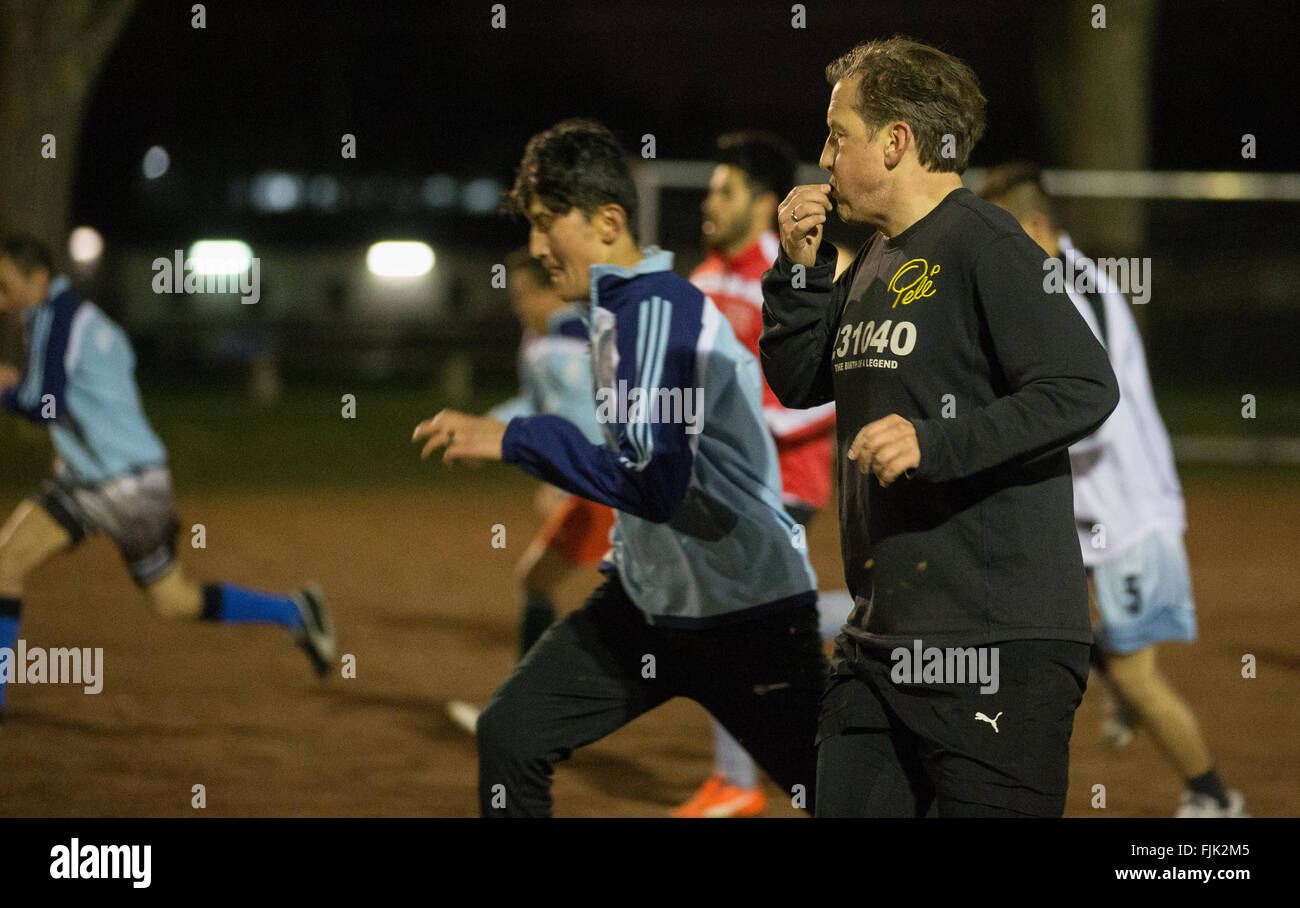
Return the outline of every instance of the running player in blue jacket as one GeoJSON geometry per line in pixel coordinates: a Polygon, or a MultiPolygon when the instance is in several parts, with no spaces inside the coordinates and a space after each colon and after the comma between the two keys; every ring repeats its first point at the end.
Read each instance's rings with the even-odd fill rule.
{"type": "MultiPolygon", "coordinates": [[[[174,512],[167,452],[144,415],[134,377],[135,356],[126,333],[96,306],[73,291],[66,276],[56,275],[52,255],[37,239],[14,236],[0,245],[0,312],[21,320],[28,354],[24,370],[0,362],[0,400],[7,411],[49,428],[56,453],[55,477],[16,508],[0,530],[0,659],[12,660],[17,639],[25,577],[48,558],[101,531],[116,543],[136,584],[144,590],[157,613],[164,617],[235,623],[270,623],[287,628],[323,677],[335,656],[335,640],[325,600],[312,585],[289,595],[260,592],[227,583],[200,584],[189,578],[176,560],[177,521],[174,512]]],[[[0,721],[4,712],[7,671],[0,671],[0,721]]]]}
{"type": "Polygon", "coordinates": [[[591,121],[567,121],[531,139],[510,201],[531,222],[530,246],[565,299],[582,302],[591,337],[594,400],[605,443],[593,444],[575,424],[553,414],[499,421],[446,410],[416,427],[414,439],[424,442],[423,457],[446,445],[444,460],[505,461],[565,490],[618,510],[603,582],[580,607],[546,632],[495,695],[478,721],[480,812],[486,816],[545,816],[551,811],[550,784],[555,764],[675,696],[691,697],[713,713],[801,807],[811,809],[815,781],[814,722],[827,668],[818,632],[816,580],[794,522],[783,509],[777,451],[762,415],[759,364],[736,339],[726,320],[702,292],[671,271],[671,253],[639,249],[634,232],[637,197],[622,148],[607,129],[591,121]]]}

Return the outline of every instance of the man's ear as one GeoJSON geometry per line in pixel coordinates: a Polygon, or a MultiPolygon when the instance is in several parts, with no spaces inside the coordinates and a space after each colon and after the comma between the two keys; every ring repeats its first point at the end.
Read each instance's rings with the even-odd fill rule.
{"type": "Polygon", "coordinates": [[[598,236],[603,243],[612,244],[622,235],[628,232],[628,223],[626,210],[616,203],[609,203],[599,208],[595,222],[598,236]]]}
{"type": "Polygon", "coordinates": [[[915,145],[915,137],[909,125],[902,121],[896,121],[884,127],[885,133],[882,137],[882,146],[884,165],[889,169],[896,167],[903,159],[907,151],[915,145]]]}

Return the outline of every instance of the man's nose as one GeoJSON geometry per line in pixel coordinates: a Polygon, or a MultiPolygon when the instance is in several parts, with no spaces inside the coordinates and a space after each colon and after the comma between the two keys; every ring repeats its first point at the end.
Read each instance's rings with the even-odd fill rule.
{"type": "Polygon", "coordinates": [[[828,141],[824,145],[819,161],[819,167],[832,173],[833,177],[834,154],[828,141]]]}
{"type": "Polygon", "coordinates": [[[529,248],[529,253],[533,258],[540,259],[548,253],[549,249],[544,232],[534,229],[530,231],[529,248]]]}

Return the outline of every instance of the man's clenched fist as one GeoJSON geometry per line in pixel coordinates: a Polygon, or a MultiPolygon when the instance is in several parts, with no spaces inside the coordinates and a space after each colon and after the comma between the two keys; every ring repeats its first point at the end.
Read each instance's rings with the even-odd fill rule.
{"type": "Polygon", "coordinates": [[[920,466],[920,451],[915,429],[912,423],[895,413],[868,424],[861,429],[852,444],[847,455],[850,460],[856,461],[862,474],[873,473],[882,487],[887,487],[908,470],[920,466]]]}

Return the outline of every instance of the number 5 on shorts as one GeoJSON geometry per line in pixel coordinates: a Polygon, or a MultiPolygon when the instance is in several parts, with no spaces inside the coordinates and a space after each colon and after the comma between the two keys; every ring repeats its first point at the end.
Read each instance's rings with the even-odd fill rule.
{"type": "Polygon", "coordinates": [[[1138,583],[1139,579],[1138,575],[1127,575],[1124,579],[1126,592],[1131,598],[1125,603],[1127,611],[1131,614],[1138,614],[1141,609],[1141,592],[1138,583]]]}

